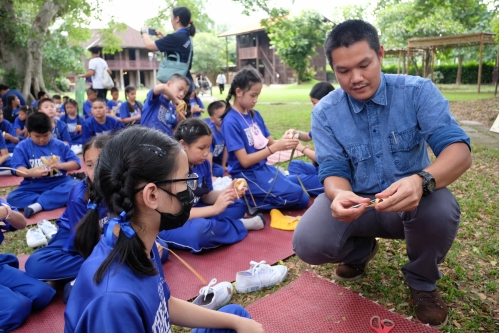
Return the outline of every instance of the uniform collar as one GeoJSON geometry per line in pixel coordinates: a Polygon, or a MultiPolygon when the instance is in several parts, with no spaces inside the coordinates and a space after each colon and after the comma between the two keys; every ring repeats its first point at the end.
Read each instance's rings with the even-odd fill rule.
{"type": "Polygon", "coordinates": [[[180,32],[189,33],[187,28],[182,28],[176,31],[178,34],[180,32]]]}
{"type": "Polygon", "coordinates": [[[347,94],[347,98],[349,102],[350,107],[355,113],[359,113],[364,107],[370,101],[376,104],[383,106],[387,105],[386,82],[385,76],[381,71],[380,75],[381,75],[380,85],[377,91],[374,96],[368,100],[358,100],[347,94]]]}

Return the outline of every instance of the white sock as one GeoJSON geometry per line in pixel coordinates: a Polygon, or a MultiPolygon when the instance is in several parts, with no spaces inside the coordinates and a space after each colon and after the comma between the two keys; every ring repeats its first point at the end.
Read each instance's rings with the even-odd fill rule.
{"type": "Polygon", "coordinates": [[[38,202],[28,206],[28,208],[31,208],[32,209],[34,214],[39,212],[43,210],[43,207],[38,202]]]}
{"type": "Polygon", "coordinates": [[[3,176],[12,175],[11,171],[9,170],[0,170],[0,176],[3,176]]]}
{"type": "Polygon", "coordinates": [[[244,226],[247,230],[259,230],[264,228],[265,224],[262,217],[258,215],[257,216],[250,218],[246,218],[240,219],[244,226]]]}

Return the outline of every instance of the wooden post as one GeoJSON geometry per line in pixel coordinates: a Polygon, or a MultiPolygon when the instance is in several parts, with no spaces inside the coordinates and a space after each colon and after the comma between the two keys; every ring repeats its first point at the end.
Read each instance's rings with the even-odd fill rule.
{"type": "Polygon", "coordinates": [[[434,81],[434,48],[435,47],[431,46],[431,81],[435,82],[434,81]]]}
{"type": "Polygon", "coordinates": [[[479,59],[478,78],[478,93],[480,93],[481,82],[482,70],[482,66],[483,48],[483,43],[484,35],[485,34],[481,33],[480,40],[480,54],[479,59]]]}
{"type": "Polygon", "coordinates": [[[274,83],[279,83],[279,79],[278,82],[276,82],[276,62],[275,51],[274,49],[272,50],[273,54],[273,78],[272,82],[274,83]]]}
{"type": "Polygon", "coordinates": [[[424,49],[422,52],[422,77],[424,78],[426,77],[425,58],[426,52],[424,49]]]}
{"type": "Polygon", "coordinates": [[[228,39],[226,35],[225,39],[226,45],[226,74],[227,82],[229,81],[229,77],[228,64],[228,39]]]}
{"type": "Polygon", "coordinates": [[[406,74],[410,75],[409,71],[410,73],[410,65],[411,49],[409,44],[408,42],[407,58],[407,63],[406,74]]]}
{"type": "Polygon", "coordinates": [[[397,74],[400,74],[400,69],[401,55],[402,51],[400,49],[398,57],[398,67],[397,74]]]}
{"type": "Polygon", "coordinates": [[[124,85],[124,77],[123,70],[124,69],[120,68],[120,89],[124,89],[125,88],[124,85]]]}

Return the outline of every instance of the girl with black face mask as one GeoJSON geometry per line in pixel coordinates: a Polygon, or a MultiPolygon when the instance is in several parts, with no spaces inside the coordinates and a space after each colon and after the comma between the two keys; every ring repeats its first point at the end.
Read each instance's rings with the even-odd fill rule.
{"type": "MultiPolygon", "coordinates": [[[[226,329],[238,332],[264,332],[261,325],[251,320],[247,312],[241,307],[232,305],[225,311],[230,313],[215,312],[170,296],[170,291],[165,280],[155,240],[160,231],[182,226],[189,216],[194,196],[192,190],[196,185],[198,176],[190,174],[186,155],[178,143],[159,131],[138,126],[123,130],[109,140],[100,155],[95,168],[94,190],[107,207],[111,217],[104,229],[104,234],[82,266],[70,295],[65,313],[65,332],[96,332],[101,331],[118,332],[122,331],[139,332],[171,332],[171,324],[182,326],[216,328],[205,332],[231,332],[226,329]]],[[[77,235],[88,221],[82,220],[77,235]]]]}

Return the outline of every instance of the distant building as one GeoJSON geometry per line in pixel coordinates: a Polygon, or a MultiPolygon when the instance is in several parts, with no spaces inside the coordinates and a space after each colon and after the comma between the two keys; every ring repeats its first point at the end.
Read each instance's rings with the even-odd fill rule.
{"type": "MultiPolygon", "coordinates": [[[[231,29],[217,36],[220,37],[236,36],[236,49],[237,65],[236,69],[239,70],[245,66],[250,65],[258,69],[263,78],[265,84],[286,84],[295,82],[295,78],[293,74],[293,70],[289,68],[281,61],[279,56],[275,54],[275,50],[270,48],[270,40],[259,20],[259,21],[248,25],[231,29]]],[[[326,58],[322,45],[316,48],[317,55],[311,59],[310,66],[314,67],[316,74],[314,78],[321,81],[326,81],[327,77],[326,70],[326,58]]]]}
{"type": "MultiPolygon", "coordinates": [[[[143,40],[139,31],[128,26],[126,31],[117,33],[117,36],[122,37],[122,42],[121,46],[123,50],[112,55],[106,54],[103,56],[112,72],[112,76],[115,82],[115,86],[119,89],[124,89],[127,85],[132,85],[138,88],[142,85],[147,88],[153,88],[156,82],[156,76],[159,65],[156,52],[153,52],[146,49],[143,40]]],[[[100,37],[98,31],[94,29],[92,38],[84,47],[89,48],[95,46],[102,46],[100,43],[100,37]]],[[[88,68],[88,61],[91,59],[85,59],[85,68],[88,68]]]]}

